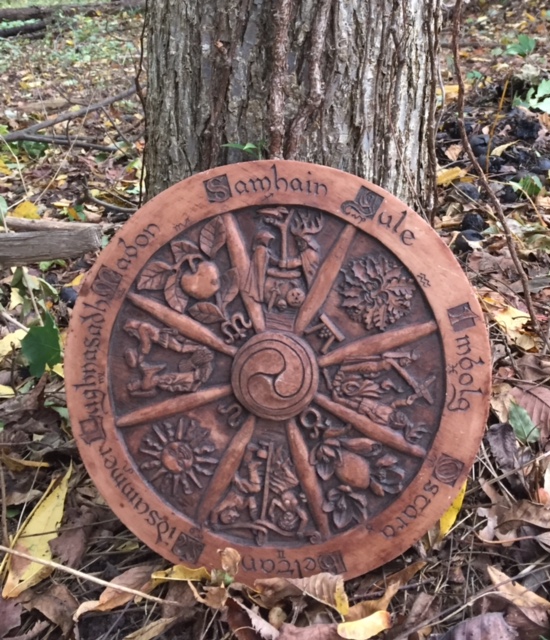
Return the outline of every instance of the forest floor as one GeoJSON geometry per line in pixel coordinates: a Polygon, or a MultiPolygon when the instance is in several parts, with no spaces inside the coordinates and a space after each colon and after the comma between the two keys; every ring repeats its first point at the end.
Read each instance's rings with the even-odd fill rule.
{"type": "MultiPolygon", "coordinates": [[[[345,583],[345,591],[357,618],[388,610],[394,627],[377,637],[396,640],[550,639],[550,473],[548,448],[550,439],[550,322],[550,11],[541,9],[538,1],[468,4],[460,39],[460,61],[466,84],[466,125],[470,144],[504,213],[512,242],[508,242],[493,202],[465,152],[457,122],[457,85],[451,48],[452,22],[444,23],[437,157],[440,167],[435,229],[455,254],[477,292],[490,332],[493,361],[493,391],[487,432],[461,502],[435,528],[401,557],[373,572],[345,583]],[[521,270],[525,272],[531,304],[525,293],[521,270]]],[[[319,597],[281,593],[254,597],[237,584],[227,587],[235,558],[224,558],[224,573],[198,575],[193,589],[187,581],[150,578],[169,565],[132,535],[106,506],[82,465],[68,422],[59,336],[63,340],[82,278],[98,255],[91,252],[76,260],[54,259],[0,271],[0,537],[3,547],[16,547],[74,570],[46,567],[0,553],[0,582],[7,597],[0,597],[0,638],[34,639],[132,640],[230,637],[230,627],[238,639],[272,638],[283,621],[304,629],[285,626],[280,639],[371,637],[373,619],[351,632],[335,625],[343,619],[339,582],[325,577],[309,590],[319,597]],[[113,581],[145,594],[141,597],[106,588],[99,581],[113,581]],[[37,328],[38,316],[52,318],[37,328]]],[[[73,15],[51,24],[39,36],[0,38],[0,184],[0,214],[18,218],[94,223],[103,246],[140,204],[144,126],[142,103],[132,88],[141,63],[142,14],[130,10],[117,14],[73,15]],[[126,92],[124,98],[14,140],[9,134],[126,92]]]]}

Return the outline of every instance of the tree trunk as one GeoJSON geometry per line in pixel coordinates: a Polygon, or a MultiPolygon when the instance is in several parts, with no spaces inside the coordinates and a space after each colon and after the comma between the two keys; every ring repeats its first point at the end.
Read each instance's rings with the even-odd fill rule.
{"type": "Polygon", "coordinates": [[[265,157],[280,157],[321,163],[360,175],[385,188],[416,208],[430,207],[435,185],[434,118],[440,7],[440,0],[149,0],[148,17],[148,67],[146,168],[148,197],[194,173],[222,164],[251,159],[245,152],[222,146],[228,143],[254,143],[265,157]]]}

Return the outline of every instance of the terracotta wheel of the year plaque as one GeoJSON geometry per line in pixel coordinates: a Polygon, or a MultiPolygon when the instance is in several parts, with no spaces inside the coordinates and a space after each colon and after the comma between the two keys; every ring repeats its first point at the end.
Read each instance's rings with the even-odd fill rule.
{"type": "Polygon", "coordinates": [[[218,168],[193,177],[165,191],[137,212],[108,246],[86,280],[73,314],[67,350],[66,378],[73,429],[88,470],[112,509],[144,542],[175,564],[218,566],[217,549],[229,546],[238,549],[243,558],[240,579],[249,583],[262,576],[300,577],[326,570],[352,577],[382,564],[408,548],[439,518],[461,487],[478,448],[487,415],[490,355],[482,316],[472,290],[449,250],[418,215],[385,191],[354,176],[321,166],[285,161],[258,161],[218,168]]]}

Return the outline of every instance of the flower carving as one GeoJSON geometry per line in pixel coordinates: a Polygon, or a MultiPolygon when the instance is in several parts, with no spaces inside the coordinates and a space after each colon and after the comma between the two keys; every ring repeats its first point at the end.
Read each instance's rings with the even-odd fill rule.
{"type": "Polygon", "coordinates": [[[344,276],[344,282],[338,289],[344,299],[342,305],[352,321],[362,322],[367,330],[376,328],[382,331],[406,314],[410,307],[411,301],[415,288],[413,281],[407,276],[405,270],[390,259],[383,257],[378,258],[367,257],[351,260],[342,271],[344,276]]]}

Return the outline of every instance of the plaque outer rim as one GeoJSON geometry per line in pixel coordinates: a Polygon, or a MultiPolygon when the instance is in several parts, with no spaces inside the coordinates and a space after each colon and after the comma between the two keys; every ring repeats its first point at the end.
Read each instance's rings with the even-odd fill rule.
{"type": "MultiPolygon", "coordinates": [[[[317,558],[319,554],[341,554],[345,564],[344,577],[348,579],[365,573],[389,561],[405,551],[425,533],[448,508],[465,481],[479,448],[488,415],[491,383],[489,339],[475,292],[448,247],[420,216],[391,194],[361,178],[332,168],[293,161],[262,160],[223,166],[195,175],[169,188],[145,204],[119,231],[104,250],[86,277],[75,306],[67,337],[65,375],[70,418],[82,459],[95,484],[114,512],[142,541],[172,563],[211,568],[220,566],[216,549],[228,546],[227,540],[211,531],[196,532],[178,526],[186,521],[158,496],[137,473],[121,439],[117,438],[107,385],[107,358],[110,335],[125,294],[140,270],[153,254],[178,233],[202,220],[246,207],[271,204],[317,207],[350,223],[378,239],[399,258],[416,278],[430,266],[425,262],[437,245],[439,266],[429,272],[431,287],[422,289],[438,323],[446,363],[457,359],[456,339],[446,310],[467,302],[479,321],[469,332],[471,358],[484,360],[474,384],[483,393],[470,395],[470,410],[452,412],[447,408],[452,392],[447,375],[445,406],[438,431],[419,472],[396,500],[383,512],[368,522],[318,545],[308,544],[280,552],[277,547],[253,547],[231,544],[244,558],[253,556],[255,568],[240,571],[237,579],[251,585],[255,579],[289,574],[287,570],[308,557],[317,558]],[[96,385],[98,391],[105,393],[103,423],[105,438],[86,443],[76,425],[90,417],[85,410],[81,388],[84,359],[81,323],[77,319],[88,311],[84,304],[97,304],[100,299],[91,289],[101,267],[107,267],[122,275],[115,298],[110,300],[104,319],[95,363],[98,371],[105,371],[104,380],[96,385]],[[279,176],[288,179],[312,180],[330,185],[327,195],[297,192],[257,193],[234,194],[225,202],[208,202],[204,182],[225,175],[232,187],[239,181],[272,174],[274,165],[279,176]],[[341,210],[342,203],[353,200],[362,186],[385,198],[380,208],[396,222],[385,227],[375,218],[361,221],[353,220],[341,210]],[[126,486],[113,479],[108,471],[115,459],[124,476],[147,504],[148,512],[142,515],[130,505],[120,489],[126,486]],[[198,537],[204,548],[196,563],[184,561],[171,550],[181,533],[198,537]],[[451,486],[436,479],[434,469],[440,455],[457,457],[464,465],[451,486]],[[118,268],[128,257],[125,251],[131,239],[139,236],[147,226],[154,235],[126,270],[118,268]],[[405,245],[399,232],[392,229],[406,210],[406,226],[414,235],[413,247],[405,245]],[[426,506],[413,520],[403,516],[404,512],[415,501],[426,506]],[[446,274],[450,270],[454,286],[449,286],[446,274]],[[439,304],[443,291],[446,304],[439,304]]],[[[320,572],[320,567],[310,572],[301,568],[302,575],[320,572]]]]}

